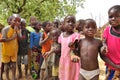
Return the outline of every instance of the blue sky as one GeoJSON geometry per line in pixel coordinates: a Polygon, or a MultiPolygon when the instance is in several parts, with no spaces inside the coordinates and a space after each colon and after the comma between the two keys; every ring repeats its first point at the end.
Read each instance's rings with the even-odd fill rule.
{"type": "Polygon", "coordinates": [[[76,18],[77,20],[82,19],[92,18],[96,21],[97,25],[97,26],[101,26],[105,24],[108,20],[108,13],[107,15],[108,9],[114,5],[120,5],[120,0],[86,0],[84,3],[84,9],[82,8],[78,8],[77,11],[76,18]]]}

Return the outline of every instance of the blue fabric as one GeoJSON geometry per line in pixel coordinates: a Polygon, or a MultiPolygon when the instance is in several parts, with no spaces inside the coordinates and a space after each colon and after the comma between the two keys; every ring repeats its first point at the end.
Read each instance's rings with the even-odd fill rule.
{"type": "MultiPolygon", "coordinates": [[[[115,70],[110,70],[110,74],[108,78],[108,80],[112,80],[112,79],[114,75],[115,70]]],[[[108,67],[106,67],[106,75],[108,71],[108,67]]]]}
{"type": "Polygon", "coordinates": [[[39,45],[39,41],[42,35],[41,31],[40,33],[32,32],[31,31],[30,38],[30,46],[31,50],[34,46],[39,47],[41,47],[39,45]]]}

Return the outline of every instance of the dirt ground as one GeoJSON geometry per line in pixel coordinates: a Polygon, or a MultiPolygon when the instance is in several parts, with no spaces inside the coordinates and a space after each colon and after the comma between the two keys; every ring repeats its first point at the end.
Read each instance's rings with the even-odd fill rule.
{"type": "MultiPolygon", "coordinates": [[[[105,69],[104,62],[99,58],[98,57],[99,61],[100,71],[100,79],[98,80],[104,80],[105,74],[105,69]]],[[[23,78],[22,79],[18,79],[20,80],[33,80],[31,76],[29,75],[27,79],[25,77],[25,75],[23,75],[23,78]]],[[[5,74],[3,74],[3,80],[7,80],[5,78],[5,74]]],[[[24,66],[22,66],[22,70],[24,71],[24,66]]],[[[12,73],[10,71],[9,75],[11,76],[12,73]]],[[[17,74],[18,77],[18,70],[16,74],[17,74]]],[[[22,73],[24,74],[24,72],[22,73]]]]}

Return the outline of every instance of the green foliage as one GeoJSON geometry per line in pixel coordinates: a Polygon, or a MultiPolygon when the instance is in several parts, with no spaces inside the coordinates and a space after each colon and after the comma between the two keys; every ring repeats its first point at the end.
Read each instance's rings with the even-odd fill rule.
{"type": "Polygon", "coordinates": [[[49,20],[52,21],[57,18],[57,19],[61,19],[62,18],[68,14],[75,14],[76,12],[76,8],[80,6],[83,7],[83,4],[84,0],[0,0],[0,18],[1,20],[5,20],[14,13],[20,14],[22,17],[28,20],[30,16],[35,16],[41,21],[49,20]]]}

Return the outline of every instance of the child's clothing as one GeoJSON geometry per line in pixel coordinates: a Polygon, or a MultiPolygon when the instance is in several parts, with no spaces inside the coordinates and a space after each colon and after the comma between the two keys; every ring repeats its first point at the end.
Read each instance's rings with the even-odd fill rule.
{"type": "Polygon", "coordinates": [[[78,80],[79,74],[80,64],[79,63],[75,63],[71,61],[70,51],[71,53],[71,51],[69,47],[68,46],[69,43],[72,42],[74,42],[77,38],[79,41],[79,34],[78,33],[74,33],[68,37],[64,37],[62,32],[58,40],[59,43],[61,43],[61,54],[59,66],[59,76],[60,80],[78,80]]]}
{"type": "MultiPolygon", "coordinates": [[[[42,45],[42,54],[44,54],[44,53],[49,51],[51,48],[52,41],[53,40],[49,39],[43,44],[42,45]]],[[[44,39],[48,36],[47,35],[44,31],[43,35],[44,39]]]]}
{"type": "MultiPolygon", "coordinates": [[[[11,61],[14,62],[18,61],[17,60],[18,46],[18,41],[16,37],[15,39],[8,42],[3,42],[2,45],[2,61],[3,63],[7,63],[11,61]]],[[[5,27],[4,29],[3,27],[2,36],[3,40],[5,38],[11,38],[15,32],[15,30],[11,27],[5,27]]]]}
{"type": "MultiPolygon", "coordinates": [[[[44,60],[41,67],[42,70],[45,70],[43,74],[45,75],[41,78],[47,79],[46,78],[49,76],[51,76],[52,72],[51,74],[47,73],[50,71],[47,71],[52,69],[51,65],[53,64],[50,62],[52,58],[51,54],[47,59],[44,59],[44,60]]],[[[43,45],[42,43],[42,54],[46,53],[46,52],[50,51],[52,43],[52,39],[48,39],[43,45]]],[[[43,33],[43,38],[45,39],[48,35],[47,36],[46,32],[43,33]]]]}
{"type": "MultiPolygon", "coordinates": [[[[116,64],[120,64],[120,48],[118,47],[120,44],[120,32],[117,32],[113,27],[109,26],[107,27],[105,28],[107,29],[105,29],[103,34],[103,38],[106,39],[106,43],[108,48],[108,51],[106,55],[112,62],[116,64]]],[[[115,68],[110,65],[109,66],[106,62],[107,67],[113,70],[112,72],[114,72],[115,68]]],[[[108,80],[110,80],[113,78],[111,77],[112,78],[108,80]]]]}
{"type": "Polygon", "coordinates": [[[98,69],[90,71],[85,70],[81,68],[80,70],[80,74],[87,80],[89,80],[96,76],[100,74],[100,70],[98,69]]]}
{"type": "Polygon", "coordinates": [[[22,37],[21,38],[18,42],[19,46],[18,53],[18,65],[20,65],[22,63],[26,64],[27,66],[28,62],[28,32],[25,28],[25,30],[21,30],[22,37]]]}

